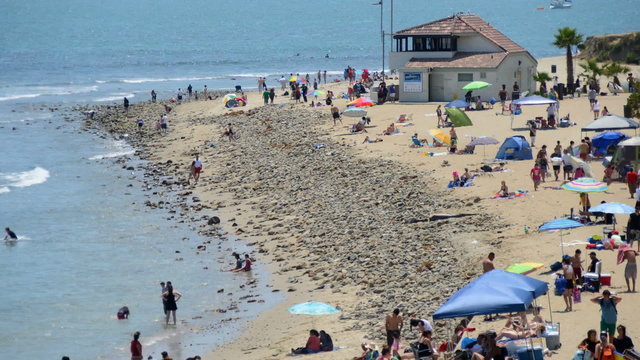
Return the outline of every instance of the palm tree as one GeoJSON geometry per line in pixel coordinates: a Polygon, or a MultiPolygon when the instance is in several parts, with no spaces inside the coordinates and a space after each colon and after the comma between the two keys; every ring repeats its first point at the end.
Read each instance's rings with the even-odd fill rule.
{"type": "Polygon", "coordinates": [[[600,89],[598,81],[598,76],[603,75],[605,68],[598,65],[597,61],[593,60],[587,60],[586,63],[580,64],[580,66],[584,71],[579,75],[587,77],[588,83],[590,88],[595,88],[598,93],[600,89]]]}
{"type": "Polygon", "coordinates": [[[566,48],[567,74],[567,87],[571,94],[573,92],[574,84],[574,76],[573,61],[572,46],[578,46],[583,43],[583,35],[578,33],[576,28],[563,27],[563,28],[558,29],[558,33],[554,35],[555,39],[553,45],[559,48],[566,48]]]}
{"type": "Polygon", "coordinates": [[[544,72],[536,72],[538,73],[533,76],[533,80],[537,82],[540,82],[540,93],[545,96],[547,90],[546,86],[546,82],[552,80],[548,73],[544,72]]]}

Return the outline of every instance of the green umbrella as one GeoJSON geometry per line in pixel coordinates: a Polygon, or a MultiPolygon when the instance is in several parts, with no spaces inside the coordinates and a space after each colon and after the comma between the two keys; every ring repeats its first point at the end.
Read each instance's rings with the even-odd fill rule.
{"type": "Polygon", "coordinates": [[[450,122],[457,127],[467,126],[471,126],[473,125],[470,119],[467,115],[467,114],[456,108],[446,108],[446,110],[450,122]]]}
{"type": "Polygon", "coordinates": [[[486,88],[492,85],[492,84],[482,81],[474,81],[466,85],[461,89],[466,90],[477,90],[481,89],[486,88]]]}

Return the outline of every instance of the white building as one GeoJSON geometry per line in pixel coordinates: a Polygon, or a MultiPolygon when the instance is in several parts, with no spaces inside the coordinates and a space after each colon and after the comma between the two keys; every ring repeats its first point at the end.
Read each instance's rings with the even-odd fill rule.
{"type": "Polygon", "coordinates": [[[458,14],[453,16],[399,31],[393,34],[394,42],[389,57],[390,68],[398,71],[400,80],[399,87],[399,100],[406,102],[448,101],[456,98],[463,99],[466,92],[460,88],[472,81],[485,81],[494,85],[490,87],[474,91],[472,96],[481,96],[484,101],[493,97],[498,99],[498,93],[504,83],[511,97],[514,82],[518,83],[521,92],[535,90],[535,83],[533,79],[538,63],[528,52],[477,15],[467,14],[458,14]]]}

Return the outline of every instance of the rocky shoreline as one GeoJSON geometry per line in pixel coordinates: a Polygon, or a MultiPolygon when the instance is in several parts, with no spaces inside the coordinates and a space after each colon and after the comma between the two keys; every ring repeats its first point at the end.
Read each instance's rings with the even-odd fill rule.
{"type": "MultiPolygon", "coordinates": [[[[174,190],[182,200],[167,206],[159,191],[158,201],[147,201],[147,207],[173,206],[170,211],[195,224],[205,236],[226,236],[214,217],[197,214],[204,209],[214,211],[226,206],[242,204],[258,215],[245,223],[236,224],[233,219],[223,219],[232,224],[235,233],[250,242],[262,260],[268,259],[276,275],[286,280],[289,291],[297,291],[297,284],[312,282],[315,289],[325,289],[362,299],[352,308],[345,308],[341,317],[354,330],[362,331],[371,340],[381,340],[382,333],[377,328],[386,312],[399,306],[404,313],[425,316],[436,310],[447,298],[479,273],[478,254],[469,236],[478,237],[500,226],[499,220],[485,211],[478,199],[463,200],[437,190],[440,186],[431,181],[429,176],[394,161],[358,158],[350,147],[335,140],[320,125],[330,120],[325,115],[297,105],[261,106],[245,111],[232,111],[223,115],[186,119],[177,125],[218,134],[220,129],[231,122],[239,137],[235,142],[216,138],[207,145],[193,144],[193,154],[200,152],[210,170],[207,182],[187,190],[186,166],[171,159],[151,160],[145,170],[146,186],[162,185],[168,191],[174,190]],[[215,189],[232,195],[232,203],[201,201],[198,193],[215,189]],[[442,213],[467,216],[438,216],[442,213]]],[[[118,138],[124,138],[137,148],[136,157],[151,159],[152,146],[161,146],[160,137],[151,125],[139,133],[134,129],[135,119],[131,113],[144,114],[144,119],[155,119],[164,112],[161,104],[137,103],[127,118],[118,106],[96,106],[94,117],[85,121],[85,127],[103,129],[118,138]]],[[[477,245],[500,246],[500,240],[477,245]]],[[[208,243],[198,245],[198,251],[206,252],[208,243]]],[[[444,327],[436,330],[440,338],[445,335],[444,327]]]]}

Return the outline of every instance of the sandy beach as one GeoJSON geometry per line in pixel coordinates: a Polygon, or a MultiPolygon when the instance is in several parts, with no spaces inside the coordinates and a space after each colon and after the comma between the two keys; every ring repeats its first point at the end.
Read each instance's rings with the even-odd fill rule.
{"type": "MultiPolygon", "coordinates": [[[[471,187],[445,189],[453,171],[475,170],[486,164],[498,165],[493,159],[500,145],[479,146],[472,155],[424,156],[429,152],[446,152],[446,148],[410,148],[412,133],[427,139],[429,130],[436,128],[436,103],[422,104],[389,103],[368,109],[372,122],[365,135],[348,133],[354,118],[343,117],[343,123],[333,127],[328,106],[312,108],[304,104],[294,104],[285,96],[277,96],[275,105],[264,106],[258,92],[248,92],[249,100],[245,108],[225,109],[221,100],[185,102],[172,108],[168,136],[159,136],[149,124],[142,134],[133,134],[134,119],[140,115],[153,120],[164,110],[160,104],[135,104],[126,116],[98,113],[94,121],[113,133],[131,132],[130,139],[139,148],[138,153],[159,174],[172,178],[167,191],[180,189],[198,198],[197,204],[187,202],[182,210],[188,213],[199,207],[213,210],[222,220],[220,227],[196,216],[194,223],[202,233],[234,235],[257,250],[252,256],[259,262],[267,264],[273,275],[272,290],[285,294],[285,300],[249,323],[241,336],[209,353],[205,359],[283,359],[291,348],[303,346],[310,328],[326,330],[340,351],[306,356],[313,359],[346,359],[359,355],[361,342],[384,343],[384,315],[398,306],[407,317],[427,318],[459,288],[481,273],[481,261],[490,250],[496,253],[495,267],[503,269],[517,262],[541,262],[545,266],[529,275],[548,282],[552,290],[553,278],[542,273],[562,257],[558,233],[537,233],[540,224],[579,209],[578,194],[556,189],[561,183],[550,178],[535,192],[529,174],[534,161],[508,161],[507,172],[479,174],[471,187]],[[343,310],[340,315],[316,316],[292,315],[286,311],[291,305],[310,300],[326,302],[343,310]],[[198,153],[205,165],[199,185],[186,185],[189,163],[198,153]],[[511,191],[526,190],[529,196],[508,200],[489,199],[505,180],[511,191]],[[410,114],[412,125],[401,127],[399,136],[379,136],[400,114],[410,114]],[[240,138],[233,141],[219,137],[226,125],[231,123],[240,138]],[[441,220],[432,217],[437,214],[465,215],[441,220]],[[362,144],[366,135],[385,141],[362,144]]],[[[574,312],[565,312],[562,297],[541,298],[544,319],[561,322],[561,347],[552,357],[568,359],[590,328],[598,329],[600,309],[587,301],[591,293],[583,293],[583,302],[574,306],[574,312]]],[[[467,112],[474,126],[457,128],[460,149],[476,136],[491,136],[502,142],[507,136],[522,135],[529,139],[525,121],[546,115],[545,106],[524,106],[522,115],[516,116],[511,129],[511,116],[499,114],[499,103],[494,109],[467,112]]],[[[534,155],[544,143],[552,150],[557,140],[566,148],[571,140],[581,142],[580,128],[594,119],[585,96],[560,101],[560,117],[569,115],[576,126],[538,131],[534,155]]],[[[618,307],[618,323],[627,325],[630,336],[636,340],[639,315],[631,310],[639,295],[624,293],[623,265],[616,266],[616,252],[602,250],[598,255],[603,262],[603,272],[612,274],[612,290],[624,299],[618,307]]],[[[583,245],[572,245],[572,240],[585,241],[588,236],[602,233],[602,224],[566,231],[564,251],[571,254],[579,247],[588,261],[583,245]]],[[[593,205],[603,200],[633,204],[624,182],[613,182],[608,191],[590,196],[593,205]]],[[[611,113],[621,115],[628,94],[598,97],[611,113]]],[[[539,59],[539,71],[549,71],[552,64],[557,66],[560,79],[565,78],[565,57],[539,59]]],[[[435,343],[447,340],[452,321],[435,322],[435,343]]],[[[484,322],[476,317],[471,325],[479,330],[500,329],[504,321],[484,322]]],[[[595,178],[602,179],[604,169],[599,160],[590,161],[595,178]]],[[[321,86],[338,94],[347,88],[343,82],[321,86]]],[[[417,331],[410,332],[406,321],[403,339],[417,338],[417,331]]],[[[226,252],[231,265],[231,249],[206,249],[217,255],[226,252]]],[[[617,216],[619,229],[626,225],[627,216],[617,216]]],[[[346,101],[338,98],[336,105],[344,111],[346,101]]]]}

